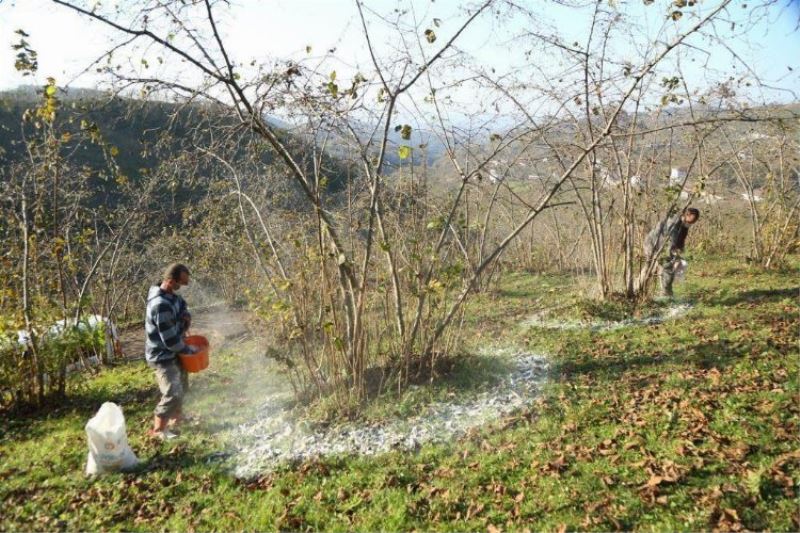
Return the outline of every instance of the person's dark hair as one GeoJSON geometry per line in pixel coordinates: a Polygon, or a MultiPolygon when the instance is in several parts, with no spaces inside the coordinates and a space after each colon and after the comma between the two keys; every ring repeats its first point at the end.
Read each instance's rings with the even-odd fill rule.
{"type": "Polygon", "coordinates": [[[171,280],[176,281],[180,280],[181,274],[185,272],[189,276],[189,269],[184,265],[180,263],[171,263],[165,270],[163,276],[163,281],[167,281],[171,280]]]}
{"type": "Polygon", "coordinates": [[[698,209],[693,207],[687,207],[684,211],[685,214],[692,214],[696,220],[699,219],[700,213],[698,209]]]}

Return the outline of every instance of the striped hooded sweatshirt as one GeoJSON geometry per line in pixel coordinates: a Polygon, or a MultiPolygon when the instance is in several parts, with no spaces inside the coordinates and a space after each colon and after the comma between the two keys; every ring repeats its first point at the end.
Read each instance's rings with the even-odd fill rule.
{"type": "Polygon", "coordinates": [[[654,228],[649,232],[645,239],[643,249],[646,257],[650,257],[664,246],[669,239],[669,245],[664,248],[671,256],[673,250],[682,252],[685,246],[685,241],[688,234],[688,226],[683,223],[681,219],[682,214],[678,214],[664,219],[654,228]]]}
{"type": "Polygon", "coordinates": [[[175,359],[177,354],[186,350],[186,346],[183,340],[183,318],[190,316],[185,300],[175,293],[169,293],[163,290],[158,286],[151,286],[148,293],[145,322],[146,342],[145,359],[149,364],[165,363],[175,359]]]}

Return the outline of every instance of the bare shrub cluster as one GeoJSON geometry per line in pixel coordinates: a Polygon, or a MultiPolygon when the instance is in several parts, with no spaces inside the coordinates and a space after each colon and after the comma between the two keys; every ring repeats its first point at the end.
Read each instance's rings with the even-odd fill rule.
{"type": "MultiPolygon", "coordinates": [[[[403,385],[422,371],[432,375],[437,359],[457,351],[465,301],[504,268],[592,272],[600,299],[619,293],[632,300],[646,298],[659,253],[642,254],[641,243],[650,226],[690,204],[704,201],[718,209],[714,190],[740,188],[749,203],[754,260],[768,266],[780,260],[797,239],[796,112],[783,107],[772,109],[739,99],[735,91],[760,81],[752,69],[738,79],[725,76],[696,82],[684,66],[733,34],[740,38],[771,6],[753,5],[736,29],[729,28],[734,4],[729,0],[709,4],[657,3],[628,12],[613,3],[549,3],[548,9],[570,11],[587,20],[587,33],[576,40],[543,22],[540,13],[514,1],[496,0],[464,4],[445,22],[414,1],[383,12],[357,0],[349,7],[362,34],[368,65],[339,74],[336,67],[349,62],[332,51],[299,59],[248,62],[236,57],[220,29],[228,12],[227,2],[164,0],[120,3],[113,7],[75,0],[52,1],[114,31],[118,37],[97,61],[113,91],[177,103],[179,111],[201,117],[178,152],[164,154],[162,167],[171,180],[201,180],[208,190],[204,206],[180,205],[185,232],[146,237],[183,248],[226,298],[248,304],[273,324],[271,354],[291,367],[299,392],[332,396],[344,410],[360,405],[376,386],[403,385]],[[482,23],[496,29],[484,33],[485,42],[504,43],[512,57],[503,70],[460,43],[482,23]],[[739,146],[746,125],[756,125],[762,142],[739,146]],[[153,68],[157,64],[183,66],[180,72],[153,68]],[[642,15],[658,29],[636,21],[642,15]]],[[[708,218],[727,228],[725,210],[708,218]]]]}

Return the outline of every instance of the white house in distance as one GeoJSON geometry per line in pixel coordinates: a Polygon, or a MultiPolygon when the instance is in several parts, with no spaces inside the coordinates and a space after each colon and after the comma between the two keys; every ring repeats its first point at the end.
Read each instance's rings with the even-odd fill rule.
{"type": "Polygon", "coordinates": [[[510,170],[508,163],[498,160],[490,160],[485,168],[487,174],[491,183],[496,183],[505,179],[510,170]]]}
{"type": "MultiPolygon", "coordinates": [[[[752,196],[752,201],[755,203],[763,201],[764,192],[763,188],[753,190],[752,196]]],[[[746,201],[750,202],[751,199],[748,193],[740,193],[740,197],[746,201]]]]}
{"type": "MultiPolygon", "coordinates": [[[[719,202],[725,198],[720,195],[714,194],[708,191],[704,190],[698,192],[695,196],[698,202],[701,202],[707,205],[715,204],[719,202]]],[[[690,193],[685,190],[680,193],[680,199],[687,199],[690,197],[690,193]]]]}
{"type": "Polygon", "coordinates": [[[672,167],[670,173],[669,182],[670,186],[681,185],[686,178],[688,172],[678,167],[672,167]]]}
{"type": "Polygon", "coordinates": [[[769,138],[770,136],[766,134],[752,130],[748,133],[747,138],[751,140],[761,140],[769,138]]]}

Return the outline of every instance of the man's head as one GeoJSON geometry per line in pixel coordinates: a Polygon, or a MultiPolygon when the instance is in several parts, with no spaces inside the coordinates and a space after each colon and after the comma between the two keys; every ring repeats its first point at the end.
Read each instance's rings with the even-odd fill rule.
{"type": "Polygon", "coordinates": [[[180,287],[188,285],[190,280],[190,274],[188,269],[185,265],[178,263],[173,263],[166,268],[163,275],[161,287],[165,290],[172,292],[180,289],[180,287]]]}
{"type": "Polygon", "coordinates": [[[685,224],[690,225],[694,224],[699,218],[700,213],[698,209],[693,207],[687,207],[683,212],[681,219],[685,224]]]}

